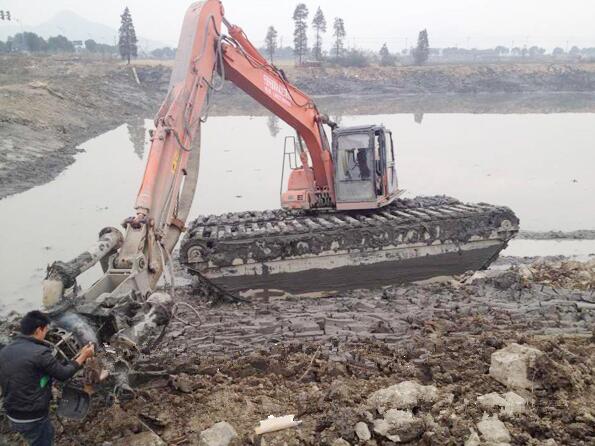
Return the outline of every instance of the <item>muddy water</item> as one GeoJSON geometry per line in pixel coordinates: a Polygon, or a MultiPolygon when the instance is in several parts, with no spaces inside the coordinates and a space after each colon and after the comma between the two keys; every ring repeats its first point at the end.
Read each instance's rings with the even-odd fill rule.
{"type": "MultiPolygon", "coordinates": [[[[595,189],[594,114],[505,115],[435,114],[424,115],[394,114],[338,117],[341,125],[381,123],[393,130],[397,153],[400,186],[411,195],[444,193],[466,201],[482,201],[510,206],[520,216],[522,228],[529,230],[554,230],[595,229],[595,189]]],[[[0,311],[27,309],[39,303],[40,285],[47,264],[54,260],[71,258],[95,240],[97,232],[104,226],[115,225],[133,212],[132,207],[148,149],[147,131],[151,124],[148,120],[144,127],[124,125],[80,146],[86,151],[78,155],[76,162],[52,182],[0,201],[0,311]]],[[[264,117],[212,117],[203,128],[202,157],[199,192],[191,214],[274,208],[278,206],[284,136],[292,134],[291,129],[278,120],[264,117]]],[[[514,241],[510,248],[510,255],[581,254],[595,251],[595,242],[514,241]]],[[[96,279],[98,272],[93,271],[81,279],[84,284],[96,279]]]]}

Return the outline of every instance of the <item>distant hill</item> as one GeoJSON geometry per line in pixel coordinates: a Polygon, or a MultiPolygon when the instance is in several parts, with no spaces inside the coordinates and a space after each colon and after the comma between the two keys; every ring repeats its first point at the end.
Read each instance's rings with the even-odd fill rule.
{"type": "MultiPolygon", "coordinates": [[[[35,26],[25,26],[24,31],[33,32],[47,39],[48,37],[60,34],[65,36],[70,40],[82,40],[93,39],[99,43],[103,43],[113,45],[117,42],[117,29],[106,25],[88,20],[71,11],[64,10],[55,14],[52,18],[45,22],[35,26]]],[[[139,36],[139,49],[147,51],[166,46],[172,46],[161,42],[148,39],[139,36]]],[[[3,26],[0,26],[0,40],[6,40],[7,37],[21,32],[20,26],[16,25],[8,25],[7,22],[2,22],[3,26]]]]}

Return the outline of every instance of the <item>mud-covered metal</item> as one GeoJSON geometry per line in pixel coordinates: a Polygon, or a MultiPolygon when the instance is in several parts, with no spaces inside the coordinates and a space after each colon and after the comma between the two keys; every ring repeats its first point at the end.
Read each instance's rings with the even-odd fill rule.
{"type": "Polygon", "coordinates": [[[88,249],[70,261],[56,261],[50,265],[47,269],[46,277],[43,283],[43,303],[46,308],[50,307],[58,303],[64,295],[64,291],[74,286],[79,275],[101,261],[104,271],[107,269],[103,260],[107,257],[115,252],[123,243],[123,238],[122,234],[118,229],[111,227],[105,227],[99,234],[98,240],[88,249]]]}
{"type": "Polygon", "coordinates": [[[234,213],[199,218],[193,222],[181,245],[180,260],[189,270],[233,291],[244,291],[252,289],[277,289],[295,293],[378,286],[423,279],[433,276],[458,273],[487,267],[517,232],[519,220],[509,208],[485,204],[465,204],[453,198],[439,196],[397,200],[390,205],[378,210],[339,212],[313,212],[278,210],[273,211],[234,213]]]}

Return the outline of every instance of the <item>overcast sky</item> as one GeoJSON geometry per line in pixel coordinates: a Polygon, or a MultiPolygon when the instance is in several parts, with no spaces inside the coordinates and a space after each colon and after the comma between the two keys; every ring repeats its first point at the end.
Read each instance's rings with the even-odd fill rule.
{"type": "MultiPolygon", "coordinates": [[[[431,47],[458,46],[484,48],[502,44],[508,46],[540,45],[550,49],[556,46],[568,46],[595,47],[595,0],[363,0],[305,0],[310,11],[309,22],[318,6],[322,8],[329,25],[325,40],[327,47],[331,40],[333,19],[338,16],[344,18],[348,45],[377,50],[385,41],[393,51],[413,44],[420,29],[427,28],[431,47]]],[[[125,5],[129,6],[138,35],[176,46],[183,13],[191,2],[182,0],[0,0],[0,9],[11,10],[13,16],[21,19],[24,26],[42,23],[61,10],[70,10],[90,20],[118,28],[119,16],[125,5]]],[[[283,44],[291,44],[293,28],[291,17],[298,0],[223,0],[226,16],[231,22],[241,26],[256,45],[261,45],[268,25],[275,26],[283,40],[283,44]]]]}

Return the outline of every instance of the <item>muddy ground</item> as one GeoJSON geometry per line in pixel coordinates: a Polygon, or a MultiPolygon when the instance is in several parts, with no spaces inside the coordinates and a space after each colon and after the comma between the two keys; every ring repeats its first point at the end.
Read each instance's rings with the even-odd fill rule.
{"type": "MultiPolygon", "coordinates": [[[[0,59],[0,199],[51,180],[73,161],[77,145],[89,139],[126,122],[134,124],[154,115],[167,90],[171,67],[162,65],[137,65],[138,85],[130,68],[118,62],[61,56],[35,56],[3,55],[0,59]]],[[[458,112],[485,113],[566,112],[590,112],[595,110],[595,64],[503,65],[445,66],[347,69],[341,68],[287,68],[287,75],[295,84],[314,97],[321,110],[336,117],[345,114],[458,112]]],[[[228,82],[214,100],[210,115],[267,114],[266,110],[228,82]]]]}
{"type": "MultiPolygon", "coordinates": [[[[499,410],[482,408],[477,399],[481,395],[509,390],[489,375],[491,354],[514,342],[539,349],[545,354],[530,367],[529,374],[536,384],[532,389],[514,390],[528,402],[521,413],[498,415],[510,437],[499,445],[590,445],[595,441],[595,257],[588,263],[558,259],[554,261],[520,262],[502,269],[438,281],[367,291],[353,291],[326,298],[257,298],[241,304],[213,304],[211,295],[191,285],[177,289],[177,298],[196,307],[201,317],[181,306],[157,352],[138,361],[137,370],[154,372],[151,380],[142,373],[136,399],[109,404],[96,400],[85,422],[63,421],[58,426],[58,445],[131,445],[137,433],[152,431],[167,444],[198,444],[200,432],[223,420],[231,424],[238,435],[231,445],[463,445],[486,414],[495,414],[499,410]],[[409,408],[415,420],[401,436],[407,439],[396,443],[373,431],[373,420],[381,416],[368,399],[374,391],[408,380],[437,387],[437,396],[431,400],[419,400],[409,408]],[[252,429],[268,415],[294,414],[303,423],[298,427],[256,437],[252,429]],[[360,440],[354,428],[363,421],[371,433],[369,441],[360,440]]],[[[19,444],[5,430],[4,444],[19,444]]]]}
{"type": "Polygon", "coordinates": [[[2,105],[0,111],[0,198],[13,194],[50,181],[68,165],[73,162],[77,145],[128,121],[135,123],[153,114],[159,102],[159,96],[152,93],[149,86],[137,86],[130,70],[112,63],[69,58],[41,57],[1,56],[0,61],[0,96],[2,105]]]}

